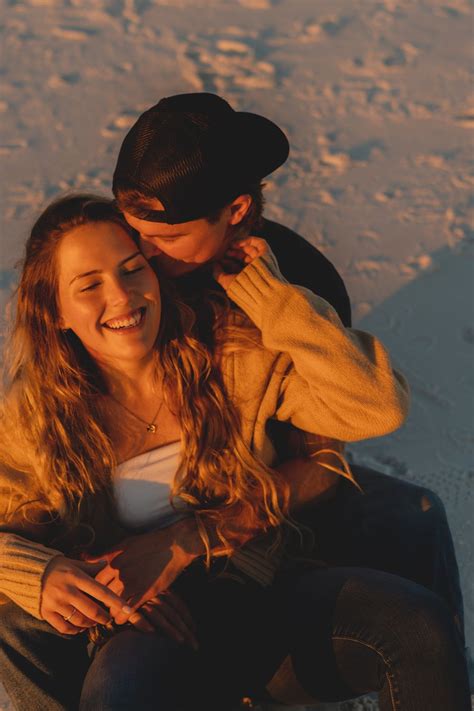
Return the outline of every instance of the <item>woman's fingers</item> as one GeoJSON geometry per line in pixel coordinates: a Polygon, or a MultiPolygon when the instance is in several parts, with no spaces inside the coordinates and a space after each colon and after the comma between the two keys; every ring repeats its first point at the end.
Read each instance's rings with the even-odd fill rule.
{"type": "Polygon", "coordinates": [[[268,246],[265,240],[261,238],[251,236],[245,239],[239,240],[232,244],[232,247],[240,248],[246,255],[254,259],[264,254],[268,251],[268,246]]]}
{"type": "Polygon", "coordinates": [[[118,613],[119,611],[127,617],[131,614],[132,610],[127,604],[125,600],[108,588],[98,582],[81,571],[78,571],[77,578],[77,587],[84,592],[110,609],[112,614],[118,613]]]}
{"type": "MultiPolygon", "coordinates": [[[[111,614],[93,599],[83,594],[79,589],[71,594],[68,601],[69,605],[69,615],[73,606],[80,615],[92,621],[92,624],[107,624],[111,619],[111,614]]],[[[75,614],[71,620],[75,625],[77,618],[75,614]]]]}
{"type": "Polygon", "coordinates": [[[80,633],[84,630],[75,626],[68,621],[64,620],[64,617],[60,613],[54,612],[50,612],[44,619],[55,629],[62,634],[75,635],[80,633]]]}
{"type": "Polygon", "coordinates": [[[77,628],[86,629],[97,624],[97,620],[91,618],[85,614],[75,605],[67,604],[56,610],[63,618],[67,618],[66,621],[70,624],[77,628]]]}

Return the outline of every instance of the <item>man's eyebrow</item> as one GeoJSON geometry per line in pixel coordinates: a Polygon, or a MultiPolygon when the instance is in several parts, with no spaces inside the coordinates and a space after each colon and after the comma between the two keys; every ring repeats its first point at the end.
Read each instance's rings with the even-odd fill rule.
{"type": "Polygon", "coordinates": [[[146,237],[169,239],[185,236],[189,233],[184,233],[180,232],[180,233],[171,234],[169,235],[153,234],[143,235],[146,237]]]}
{"type": "MultiPolygon", "coordinates": [[[[102,271],[97,269],[93,270],[83,273],[79,274],[73,277],[69,284],[70,285],[78,279],[95,274],[98,274],[102,271]]],[[[131,260],[137,256],[143,256],[141,251],[137,250],[137,251],[120,261],[118,266],[123,266],[127,262],[131,260]]]]}

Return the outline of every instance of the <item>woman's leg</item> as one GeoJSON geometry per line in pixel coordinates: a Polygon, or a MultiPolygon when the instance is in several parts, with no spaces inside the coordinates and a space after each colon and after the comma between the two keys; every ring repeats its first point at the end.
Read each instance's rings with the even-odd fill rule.
{"type": "Polygon", "coordinates": [[[0,679],[5,686],[16,708],[22,711],[71,711],[77,709],[81,686],[89,663],[86,648],[87,641],[82,634],[76,637],[58,634],[48,623],[36,619],[13,603],[0,605],[0,679]]]}
{"type": "MultiPolygon", "coordinates": [[[[307,693],[322,701],[335,701],[354,697],[369,691],[378,691],[382,711],[470,711],[470,696],[461,636],[444,601],[421,586],[393,575],[368,569],[334,568],[304,572],[298,577],[289,577],[274,589],[279,599],[290,653],[291,667],[298,682],[307,693]]],[[[278,673],[268,688],[275,687],[278,673]]]]}

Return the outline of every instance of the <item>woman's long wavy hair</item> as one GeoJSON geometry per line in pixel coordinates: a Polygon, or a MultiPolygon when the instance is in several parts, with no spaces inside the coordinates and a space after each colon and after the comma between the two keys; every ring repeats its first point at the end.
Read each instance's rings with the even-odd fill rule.
{"type": "MultiPolygon", "coordinates": [[[[0,440],[0,463],[9,468],[29,475],[28,498],[17,502],[24,511],[36,508],[58,517],[68,528],[82,523],[94,506],[94,494],[104,492],[109,496],[112,472],[116,462],[106,415],[107,383],[99,367],[74,334],[61,331],[58,298],[58,247],[64,235],[79,226],[102,222],[116,222],[134,238],[137,238],[110,200],[90,195],[73,195],[56,201],[47,208],[35,223],[27,243],[17,295],[16,317],[7,352],[8,383],[2,409],[0,440]]],[[[213,523],[223,544],[231,548],[236,532],[243,528],[251,532],[265,530],[284,522],[288,498],[286,487],[278,475],[253,456],[242,438],[239,413],[226,394],[219,363],[225,350],[260,346],[258,332],[221,297],[203,299],[200,307],[193,308],[176,298],[171,285],[160,277],[163,314],[155,346],[156,368],[163,378],[165,396],[176,412],[180,423],[185,456],[176,475],[172,489],[172,501],[178,505],[184,502],[213,523]]]]}

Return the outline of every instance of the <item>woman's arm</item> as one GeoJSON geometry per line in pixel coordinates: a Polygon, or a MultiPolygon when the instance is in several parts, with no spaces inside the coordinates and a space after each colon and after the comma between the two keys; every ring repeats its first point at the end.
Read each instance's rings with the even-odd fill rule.
{"type": "Polygon", "coordinates": [[[267,349],[284,355],[274,365],[284,370],[275,418],[291,422],[295,427],[343,441],[354,441],[386,434],[400,427],[407,415],[409,403],[409,390],[405,378],[392,367],[388,353],[380,341],[369,333],[344,327],[333,308],[325,301],[306,289],[288,284],[280,273],[274,257],[264,242],[258,238],[250,238],[246,242],[255,242],[264,251],[236,275],[223,274],[216,276],[230,298],[246,313],[261,331],[263,344],[267,349]]]}
{"type": "Polygon", "coordinates": [[[14,533],[1,532],[0,537],[0,593],[14,602],[36,618],[46,620],[59,632],[67,634],[76,634],[86,628],[99,623],[105,624],[110,618],[107,608],[113,613],[123,610],[126,617],[131,612],[122,598],[95,580],[94,576],[102,566],[67,558],[60,551],[48,548],[39,543],[14,533]],[[66,618],[73,612],[70,623],[66,618]]]}

